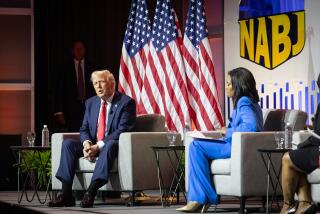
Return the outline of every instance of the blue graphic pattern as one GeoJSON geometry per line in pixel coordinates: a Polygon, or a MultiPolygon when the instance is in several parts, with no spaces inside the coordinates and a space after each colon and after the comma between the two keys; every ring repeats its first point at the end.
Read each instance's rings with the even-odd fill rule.
{"type": "MultiPolygon", "coordinates": [[[[262,84],[257,86],[260,97],[260,107],[267,109],[271,108],[274,109],[296,109],[304,111],[308,114],[309,119],[306,123],[311,123],[311,119],[316,112],[316,108],[320,100],[320,94],[315,80],[311,80],[308,84],[301,81],[297,83],[292,83],[286,82],[283,84],[274,83],[270,85],[262,84]]],[[[232,101],[229,97],[226,102],[227,112],[227,118],[230,118],[230,114],[232,111],[232,101]]]]}
{"type": "Polygon", "coordinates": [[[239,20],[244,19],[254,18],[262,16],[267,16],[271,15],[296,11],[304,10],[304,0],[241,0],[239,6],[239,20]]]}
{"type": "Polygon", "coordinates": [[[308,87],[305,87],[305,111],[309,116],[309,101],[308,103],[309,92],[308,87]]]}

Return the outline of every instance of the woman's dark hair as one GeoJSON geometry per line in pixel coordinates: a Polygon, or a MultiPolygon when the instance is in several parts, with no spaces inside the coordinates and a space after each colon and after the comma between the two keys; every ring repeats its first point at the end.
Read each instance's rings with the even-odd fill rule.
{"type": "Polygon", "coordinates": [[[252,74],[248,69],[241,67],[239,67],[228,72],[231,78],[231,82],[234,93],[233,100],[235,108],[237,105],[238,100],[243,96],[247,96],[248,97],[255,103],[259,102],[259,97],[258,93],[256,89],[256,83],[254,78],[252,74]]]}

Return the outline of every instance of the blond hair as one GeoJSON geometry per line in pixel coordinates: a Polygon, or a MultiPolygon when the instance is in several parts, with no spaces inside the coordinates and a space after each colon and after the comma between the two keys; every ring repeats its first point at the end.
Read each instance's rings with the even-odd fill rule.
{"type": "Polygon", "coordinates": [[[116,83],[115,80],[114,75],[108,70],[97,70],[93,72],[92,71],[91,78],[91,83],[93,80],[93,76],[98,75],[103,75],[105,80],[108,82],[113,84],[113,90],[115,90],[116,83]]]}

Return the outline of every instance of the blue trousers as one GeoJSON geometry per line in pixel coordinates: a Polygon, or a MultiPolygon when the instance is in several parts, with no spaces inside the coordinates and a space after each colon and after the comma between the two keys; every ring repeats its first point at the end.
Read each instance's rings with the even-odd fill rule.
{"type": "Polygon", "coordinates": [[[210,166],[211,160],[229,158],[231,153],[231,143],[227,142],[223,143],[219,142],[215,142],[214,140],[209,141],[201,140],[194,140],[189,147],[189,165],[188,178],[188,201],[196,201],[202,204],[218,204],[218,199],[217,194],[214,188],[212,180],[212,176],[210,170],[210,166]]]}
{"type": "MultiPolygon", "coordinates": [[[[71,139],[65,139],[62,144],[61,155],[59,167],[56,176],[59,180],[63,182],[72,183],[74,178],[76,168],[78,164],[78,159],[83,157],[83,145],[78,141],[71,139]]],[[[100,179],[107,183],[109,176],[109,169],[111,169],[114,160],[117,156],[118,152],[118,141],[112,141],[105,143],[105,145],[99,152],[92,178],[91,182],[95,180],[100,179]]]]}

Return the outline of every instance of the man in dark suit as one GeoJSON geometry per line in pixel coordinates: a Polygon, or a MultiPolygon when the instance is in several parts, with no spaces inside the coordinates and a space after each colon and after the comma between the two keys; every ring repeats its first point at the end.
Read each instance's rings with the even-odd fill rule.
{"type": "Polygon", "coordinates": [[[74,132],[78,132],[81,125],[82,120],[84,113],[84,101],[88,98],[95,95],[95,94],[90,82],[90,76],[92,72],[95,68],[85,57],[86,53],[86,49],[84,43],[80,41],[74,41],[72,48],[72,59],[68,60],[61,68],[61,69],[58,73],[58,77],[56,81],[55,111],[54,113],[55,131],[58,132],[63,131],[74,132]]]}
{"type": "Polygon", "coordinates": [[[135,102],[132,98],[115,91],[115,80],[113,75],[107,70],[97,71],[92,73],[91,78],[97,96],[92,97],[86,101],[86,106],[85,113],[80,131],[80,142],[70,139],[64,140],[62,144],[60,164],[56,176],[62,183],[62,193],[58,196],[56,200],[49,202],[48,206],[54,207],[71,206],[75,206],[75,200],[72,195],[72,184],[78,159],[81,157],[88,159],[90,161],[95,161],[95,158],[98,157],[90,185],[80,205],[83,207],[92,207],[98,189],[108,182],[109,175],[109,171],[118,153],[118,140],[121,133],[134,130],[136,115],[136,107],[135,102]]]}

